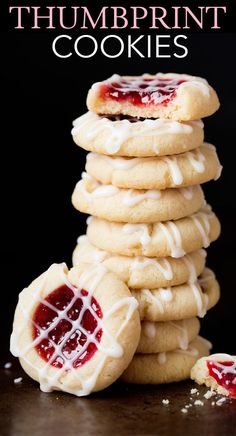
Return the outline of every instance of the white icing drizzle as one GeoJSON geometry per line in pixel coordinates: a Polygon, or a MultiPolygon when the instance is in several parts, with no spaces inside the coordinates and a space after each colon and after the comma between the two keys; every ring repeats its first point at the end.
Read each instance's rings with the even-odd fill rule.
{"type": "Polygon", "coordinates": [[[173,181],[175,185],[180,185],[183,181],[183,176],[178,165],[177,160],[175,156],[171,156],[173,157],[165,157],[164,160],[167,164],[173,181]]]}
{"type": "Polygon", "coordinates": [[[189,272],[189,277],[188,282],[189,284],[194,283],[196,282],[197,278],[197,274],[196,270],[195,265],[190,255],[186,254],[182,259],[186,266],[189,272]]]}
{"type": "Polygon", "coordinates": [[[179,334],[178,337],[179,344],[179,348],[183,350],[187,350],[188,348],[189,342],[188,333],[188,329],[187,331],[185,320],[184,320],[176,322],[170,321],[170,325],[171,325],[176,329],[177,329],[179,334]]]}
{"type": "Polygon", "coordinates": [[[206,248],[210,245],[210,241],[209,237],[210,227],[209,219],[212,215],[212,214],[206,207],[204,211],[200,211],[196,213],[191,215],[191,219],[193,220],[195,225],[200,233],[202,238],[203,247],[206,248]],[[202,219],[203,223],[202,225],[202,223],[200,219],[202,219]]]}
{"type": "Polygon", "coordinates": [[[122,201],[125,206],[131,207],[136,205],[144,200],[149,199],[154,199],[152,200],[159,199],[161,196],[161,191],[157,190],[148,190],[144,193],[138,194],[136,190],[134,196],[134,192],[131,188],[125,195],[123,201],[122,201]]]}
{"type": "Polygon", "coordinates": [[[156,323],[152,322],[150,322],[146,321],[142,323],[142,330],[145,336],[153,339],[156,335],[156,323]]]}
{"type": "Polygon", "coordinates": [[[158,223],[158,225],[161,230],[165,236],[167,240],[171,253],[171,257],[177,258],[181,257],[185,255],[185,251],[183,250],[182,243],[182,238],[179,230],[176,224],[172,221],[168,221],[164,223],[158,223]]]}
{"type": "Polygon", "coordinates": [[[180,193],[184,196],[185,199],[190,200],[193,198],[193,187],[191,186],[183,188],[179,188],[180,193]]]}
{"type": "Polygon", "coordinates": [[[103,318],[98,317],[91,304],[91,298],[94,292],[107,270],[101,265],[91,267],[80,276],[80,290],[89,280],[89,288],[87,296],[78,295],[78,288],[74,287],[69,281],[66,274],[67,270],[65,264],[54,264],[41,276],[41,280],[32,294],[32,302],[30,307],[25,308],[22,303],[23,296],[27,289],[23,290],[19,297],[19,305],[25,321],[22,325],[20,331],[13,330],[11,337],[11,352],[14,356],[24,358],[29,366],[32,366],[37,371],[41,390],[48,392],[56,388],[63,389],[65,392],[72,393],[78,396],[83,396],[89,394],[92,390],[108,356],[117,358],[122,356],[123,350],[117,340],[119,336],[126,326],[138,305],[137,301],[132,297],[124,298],[116,303],[104,314],[103,318]],[[76,351],[70,360],[65,360],[66,355],[62,351],[64,345],[73,333],[71,330],[67,332],[60,344],[53,344],[55,351],[49,360],[43,365],[44,361],[41,359],[42,368],[37,367],[27,358],[26,353],[45,338],[48,338],[48,334],[58,323],[61,319],[65,319],[72,324],[75,330],[79,325],[79,330],[88,337],[88,341],[76,351]],[[18,347],[18,339],[25,329],[32,321],[30,317],[35,305],[41,303],[56,311],[58,315],[46,330],[41,329],[38,325],[39,335],[23,349],[18,347]],[[50,274],[53,270],[60,275],[62,284],[63,282],[73,291],[74,296],[69,304],[64,310],[59,311],[46,300],[41,298],[41,294],[48,281],[50,282],[50,274]],[[86,379],[80,376],[80,370],[73,367],[73,363],[86,349],[89,342],[95,343],[98,350],[103,352],[104,355],[92,375],[86,379]],[[127,306],[127,312],[125,317],[114,337],[110,333],[106,328],[106,321],[123,306],[127,306]],[[66,386],[61,384],[60,378],[66,370],[71,370],[81,385],[81,389],[75,390],[66,386]],[[97,322],[97,326],[93,333],[89,334],[81,325],[81,321],[86,310],[89,310],[97,322]],[[69,310],[78,298],[83,298],[83,306],[79,315],[78,319],[73,321],[67,314],[69,310]],[[100,342],[96,338],[96,334],[101,328],[104,334],[109,340],[109,345],[104,348],[100,342]],[[64,363],[62,368],[49,367],[57,355],[64,363]]]}
{"type": "Polygon", "coordinates": [[[150,289],[143,288],[141,291],[142,293],[150,303],[150,304],[154,304],[161,314],[163,314],[165,309],[164,308],[164,303],[168,303],[172,300],[173,296],[171,288],[160,288],[150,291],[150,289]]]}
{"type": "Polygon", "coordinates": [[[122,227],[122,232],[127,235],[130,235],[137,232],[141,231],[140,240],[141,245],[144,246],[145,246],[150,242],[151,238],[148,231],[148,226],[145,224],[128,224],[130,223],[126,224],[122,227]]]}
{"type": "Polygon", "coordinates": [[[89,216],[86,220],[86,222],[87,226],[91,224],[93,220],[93,216],[89,216]]]}
{"type": "Polygon", "coordinates": [[[207,311],[208,301],[208,297],[207,295],[202,293],[201,289],[198,283],[191,283],[189,284],[193,293],[193,295],[195,299],[198,311],[198,316],[202,319],[205,315],[207,311]]]}
{"type": "Polygon", "coordinates": [[[166,363],[167,359],[166,352],[160,352],[162,353],[157,353],[157,360],[160,365],[162,365],[166,363]]]}
{"type": "Polygon", "coordinates": [[[205,171],[205,167],[204,163],[206,159],[205,160],[205,156],[201,153],[199,149],[197,149],[192,152],[190,151],[186,153],[186,155],[190,163],[196,172],[197,171],[198,173],[202,173],[205,171]]]}
{"type": "MultiPolygon", "coordinates": [[[[105,131],[107,134],[104,145],[107,153],[112,154],[117,153],[120,149],[122,144],[131,138],[159,136],[159,135],[172,134],[186,134],[188,135],[192,133],[194,124],[195,125],[202,128],[201,120],[188,122],[189,123],[179,123],[179,122],[166,119],[159,119],[153,120],[147,119],[138,121],[134,124],[127,119],[112,121],[107,118],[99,116],[91,112],[88,112],[76,119],[73,123],[72,135],[76,137],[80,130],[84,130],[85,139],[91,141],[95,140],[98,135],[105,131]]],[[[153,145],[153,149],[158,155],[158,150],[153,145]]]]}
{"type": "Polygon", "coordinates": [[[138,256],[133,259],[132,260],[132,264],[131,266],[132,270],[143,269],[146,267],[151,265],[158,269],[159,272],[161,272],[166,280],[171,280],[173,277],[173,273],[172,268],[170,263],[166,258],[158,259],[157,258],[139,257],[138,256]]]}

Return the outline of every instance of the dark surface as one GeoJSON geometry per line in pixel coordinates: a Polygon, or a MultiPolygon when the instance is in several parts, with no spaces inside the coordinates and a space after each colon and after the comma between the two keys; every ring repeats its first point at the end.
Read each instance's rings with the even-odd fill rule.
{"type": "Polygon", "coordinates": [[[236,436],[236,400],[229,400],[221,406],[211,404],[214,399],[206,400],[203,396],[207,389],[206,387],[198,387],[200,395],[190,395],[190,389],[197,386],[190,381],[160,386],[130,386],[117,383],[105,391],[90,396],[86,398],[80,398],[57,392],[47,394],[40,391],[38,385],[30,379],[19,369],[18,365],[14,365],[14,369],[7,370],[1,369],[0,374],[1,395],[0,400],[0,412],[1,416],[0,431],[1,436],[10,435],[25,436],[32,435],[36,436],[67,435],[161,435],[166,436],[170,435],[179,436],[185,435],[196,436],[202,435],[215,436],[236,436]],[[180,411],[186,404],[193,403],[197,399],[204,400],[204,406],[192,406],[186,415],[180,411]],[[20,376],[24,377],[22,383],[15,385],[13,379],[20,376]],[[162,405],[162,399],[169,399],[169,405],[162,405]]]}

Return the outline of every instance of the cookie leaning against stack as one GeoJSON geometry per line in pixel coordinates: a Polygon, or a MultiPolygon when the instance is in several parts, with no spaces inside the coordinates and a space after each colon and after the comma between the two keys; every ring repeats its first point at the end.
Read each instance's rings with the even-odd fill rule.
{"type": "Polygon", "coordinates": [[[189,377],[191,369],[198,358],[209,353],[210,343],[199,336],[200,323],[196,317],[203,317],[209,309],[215,305],[219,298],[219,286],[212,271],[205,267],[205,248],[220,235],[220,223],[205,201],[200,184],[219,178],[221,167],[214,146],[204,142],[202,117],[211,115],[218,109],[219,103],[216,93],[204,79],[187,75],[159,73],[137,77],[115,75],[103,82],[94,84],[88,94],[87,104],[89,112],[75,120],[72,134],[76,144],[89,151],[85,172],[75,188],[72,197],[73,206],[80,211],[92,215],[88,221],[87,235],[79,238],[73,256],[73,263],[86,262],[104,265],[128,285],[138,304],[141,321],[141,337],[134,358],[122,376],[122,380],[133,383],[163,383],[181,380],[189,377]]]}

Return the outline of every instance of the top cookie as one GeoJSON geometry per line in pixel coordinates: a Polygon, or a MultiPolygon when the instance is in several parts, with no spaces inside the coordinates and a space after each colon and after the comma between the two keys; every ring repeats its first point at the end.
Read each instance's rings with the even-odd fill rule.
{"type": "Polygon", "coordinates": [[[211,115],[219,108],[219,101],[216,93],[206,80],[199,77],[182,74],[166,73],[168,74],[158,73],[155,75],[145,74],[141,76],[120,76],[115,74],[103,82],[98,82],[93,85],[89,91],[87,99],[87,105],[89,110],[99,114],[111,114],[115,115],[120,114],[137,117],[150,118],[167,118],[180,121],[190,120],[194,120],[211,115]]]}

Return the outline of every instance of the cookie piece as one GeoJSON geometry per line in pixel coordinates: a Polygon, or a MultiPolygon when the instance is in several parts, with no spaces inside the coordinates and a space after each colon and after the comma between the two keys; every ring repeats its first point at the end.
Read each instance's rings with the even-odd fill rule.
{"type": "Polygon", "coordinates": [[[196,362],[191,371],[191,378],[199,384],[201,385],[204,384],[220,394],[234,398],[236,398],[236,356],[232,356],[228,354],[222,353],[217,353],[200,359],[196,362]]]}
{"type": "Polygon", "coordinates": [[[152,289],[163,287],[173,286],[181,284],[198,277],[203,270],[205,265],[206,251],[201,249],[177,259],[171,257],[165,258],[132,257],[116,255],[97,248],[90,243],[86,235],[83,235],[78,238],[77,245],[73,253],[73,265],[81,263],[102,263],[108,270],[117,274],[119,278],[123,281],[130,287],[139,289],[145,287],[152,289]]]}
{"type": "Polygon", "coordinates": [[[131,293],[137,300],[139,304],[139,311],[141,320],[158,322],[161,321],[168,321],[185,319],[196,316],[203,317],[209,309],[216,305],[220,296],[220,290],[219,285],[213,273],[210,269],[206,268],[196,282],[190,282],[180,285],[166,288],[150,289],[145,288],[141,289],[131,289],[131,293]]]}
{"type": "Polygon", "coordinates": [[[76,144],[86,150],[102,154],[121,156],[140,157],[169,155],[182,153],[186,151],[194,149],[202,144],[204,137],[203,126],[203,122],[199,120],[180,123],[176,121],[165,119],[144,119],[119,116],[100,116],[92,112],[88,112],[78,118],[73,123],[72,135],[76,144]]]}
{"type": "Polygon", "coordinates": [[[143,189],[163,189],[188,186],[205,183],[213,179],[217,180],[220,176],[222,168],[218,159],[214,145],[205,143],[195,150],[172,156],[140,158],[129,158],[113,157],[91,153],[87,154],[86,172],[103,184],[111,184],[120,188],[143,189]]]}
{"type": "Polygon", "coordinates": [[[72,203],[75,208],[80,211],[106,220],[127,223],[155,222],[166,221],[172,219],[178,219],[191,214],[199,210],[205,203],[203,191],[199,185],[187,188],[165,189],[167,190],[138,190],[118,188],[112,185],[104,185],[97,181],[86,173],[82,173],[82,179],[77,183],[72,196],[72,203]]]}
{"type": "Polygon", "coordinates": [[[89,110],[98,114],[122,114],[136,117],[151,118],[166,118],[176,120],[194,120],[211,115],[219,108],[219,101],[216,93],[206,80],[199,77],[182,74],[166,73],[168,74],[158,73],[154,75],[146,74],[139,76],[120,76],[115,74],[106,80],[93,84],[88,94],[87,101],[87,106],[89,110]]]}
{"type": "Polygon", "coordinates": [[[184,350],[188,349],[189,344],[198,334],[200,330],[200,322],[195,316],[194,318],[184,319],[186,320],[163,322],[151,322],[145,321],[141,323],[141,335],[139,344],[136,353],[145,354],[159,353],[180,349],[184,350]]]}
{"type": "Polygon", "coordinates": [[[40,383],[41,390],[45,392],[59,390],[81,396],[103,389],[117,379],[128,365],[138,345],[140,334],[140,323],[137,308],[137,302],[131,295],[128,287],[102,265],[80,265],[68,270],[65,264],[53,264],[48,270],[32,282],[30,286],[21,292],[15,314],[11,342],[11,351],[13,355],[19,357],[22,367],[29,376],[40,383]]]}
{"type": "Polygon", "coordinates": [[[187,350],[177,350],[164,353],[150,354],[135,354],[130,364],[126,370],[122,375],[121,380],[128,383],[147,384],[159,384],[175,382],[187,379],[190,377],[191,369],[198,358],[209,354],[211,346],[210,342],[199,336],[191,342],[187,350]]]}
{"type": "Polygon", "coordinates": [[[211,242],[217,239],[220,233],[220,225],[219,221],[215,215],[209,208],[205,207],[198,212],[190,216],[173,221],[168,221],[163,223],[143,224],[125,224],[109,222],[98,218],[92,217],[88,219],[87,235],[90,242],[98,248],[114,253],[129,256],[165,257],[169,256],[177,258],[183,256],[187,253],[197,250],[203,247],[208,247],[211,242]]]}

